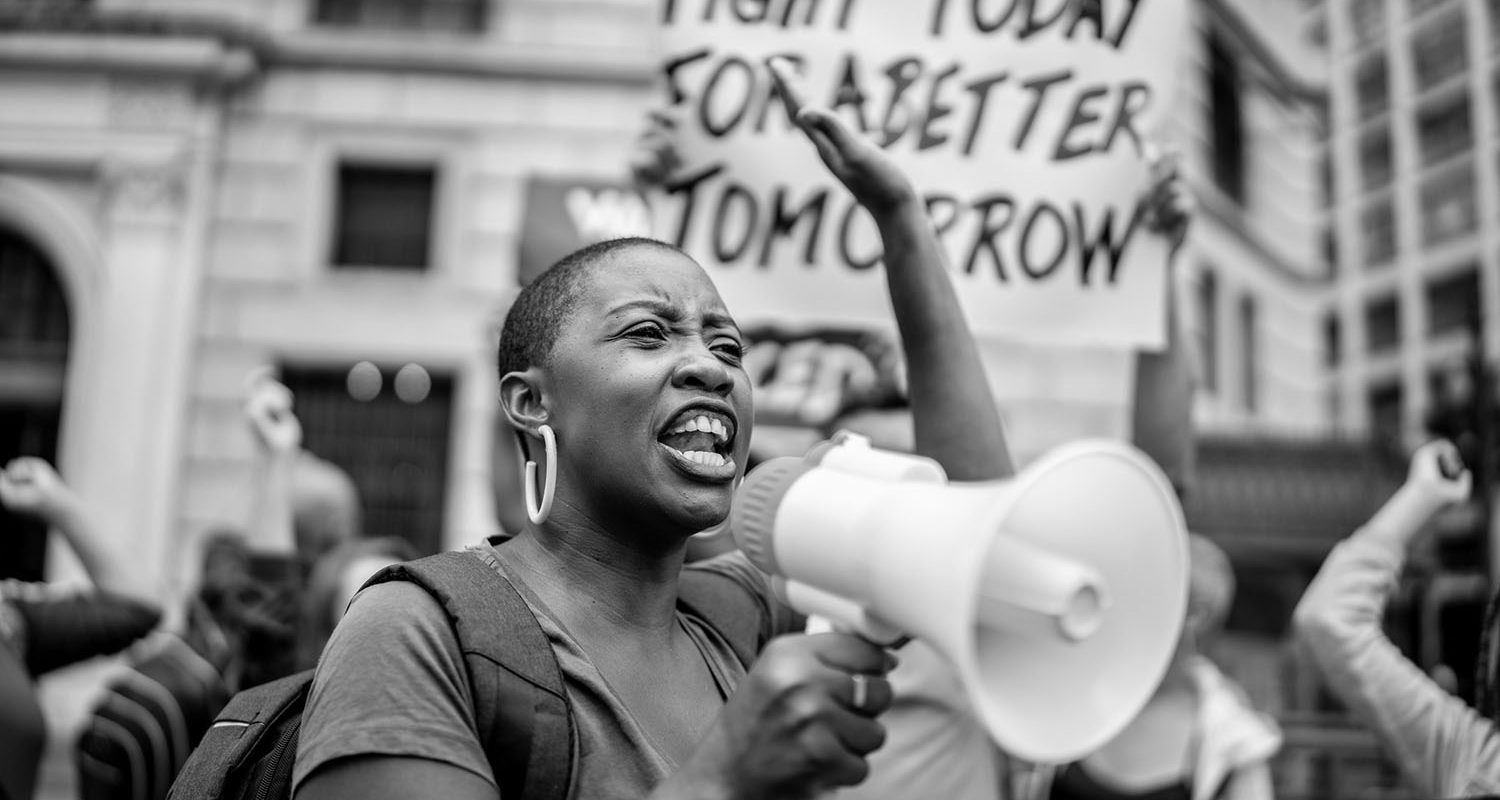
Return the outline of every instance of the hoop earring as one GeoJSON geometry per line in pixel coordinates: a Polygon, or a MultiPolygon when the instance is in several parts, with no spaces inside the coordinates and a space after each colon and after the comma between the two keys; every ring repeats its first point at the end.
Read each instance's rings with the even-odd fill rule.
{"type": "Polygon", "coordinates": [[[543,440],[546,459],[545,475],[540,506],[538,506],[535,487],[536,461],[526,460],[524,471],[524,492],[528,515],[531,522],[540,525],[547,519],[551,511],[555,495],[557,447],[554,433],[550,425],[542,424],[537,429],[543,440]]]}

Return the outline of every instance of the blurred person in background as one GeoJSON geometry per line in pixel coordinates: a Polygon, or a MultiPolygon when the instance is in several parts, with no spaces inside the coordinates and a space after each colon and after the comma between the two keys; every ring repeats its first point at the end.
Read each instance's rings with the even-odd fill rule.
{"type": "Polygon", "coordinates": [[[40,761],[47,743],[47,725],[37,698],[35,679],[46,672],[97,656],[115,653],[150,632],[159,622],[161,613],[144,580],[117,541],[112,540],[81,499],[45,460],[23,456],[12,461],[0,473],[0,503],[14,513],[37,517],[58,532],[77,555],[93,585],[92,589],[65,588],[11,581],[0,582],[0,798],[27,800],[33,796],[40,761]]]}
{"type": "Polygon", "coordinates": [[[1470,497],[1472,475],[1463,469],[1455,445],[1440,439],[1420,447],[1412,457],[1407,480],[1370,521],[1334,548],[1296,608],[1293,618],[1294,636],[1322,671],[1329,688],[1373,730],[1413,791],[1424,797],[1459,797],[1500,793],[1500,737],[1496,713],[1495,599],[1483,624],[1478,670],[1479,706],[1477,710],[1444,689],[1401,653],[1382,630],[1383,611],[1411,548],[1436,512],[1470,497]]]}
{"type": "Polygon", "coordinates": [[[1236,581],[1227,555],[1205,536],[1189,534],[1189,587],[1184,628],[1163,680],[1140,713],[1116,737],[1080,761],[1063,766],[1050,778],[1050,800],[1123,800],[1148,797],[1154,800],[1269,800],[1273,795],[1270,761],[1283,741],[1278,727],[1270,718],[1255,711],[1241,688],[1223,674],[1204,653],[1206,645],[1221,632],[1233,602],[1236,581]]]}
{"type": "Polygon", "coordinates": [[[339,544],[319,558],[311,571],[303,598],[298,635],[298,670],[315,667],[325,644],[344,613],[349,602],[369,577],[388,565],[417,558],[419,554],[411,543],[398,537],[383,537],[371,539],[353,539],[339,544]]]}
{"type": "MultiPolygon", "coordinates": [[[[1192,536],[1189,604],[1182,639],[1159,688],[1140,713],[1114,740],[1076,764],[1059,767],[1024,763],[997,750],[971,710],[955,675],[936,652],[916,641],[901,650],[902,663],[891,675],[897,698],[886,718],[891,741],[871,758],[872,776],[863,785],[839,793],[840,800],[875,799],[919,795],[972,800],[1039,800],[1073,798],[1181,797],[1186,800],[1271,797],[1269,760],[1281,743],[1275,723],[1251,708],[1242,691],[1202,654],[1201,644],[1220,630],[1233,598],[1233,574],[1222,551],[1202,536],[1192,536]]],[[[1181,497],[1189,488],[1195,463],[1191,410],[1194,381],[1191,356],[1176,308],[1175,278],[1169,271],[1167,304],[1168,344],[1161,352],[1137,354],[1131,440],[1161,467],[1181,497]]],[[[1193,203],[1172,155],[1153,157],[1153,179],[1144,207],[1149,227],[1168,238],[1174,263],[1191,221],[1193,203]]],[[[833,424],[869,436],[877,446],[905,451],[910,443],[897,414],[867,411],[848,414],[833,424]]]]}
{"type": "Polygon", "coordinates": [[[176,774],[232,694],[312,666],[349,599],[366,578],[385,565],[415,556],[410,545],[401,539],[358,539],[358,495],[344,471],[302,449],[302,428],[292,409],[292,392],[262,371],[247,379],[244,416],[258,449],[247,530],[217,529],[203,540],[199,586],[186,604],[179,630],[163,633],[136,652],[129,669],[109,681],[86,721],[75,750],[82,800],[162,800],[176,774]]]}

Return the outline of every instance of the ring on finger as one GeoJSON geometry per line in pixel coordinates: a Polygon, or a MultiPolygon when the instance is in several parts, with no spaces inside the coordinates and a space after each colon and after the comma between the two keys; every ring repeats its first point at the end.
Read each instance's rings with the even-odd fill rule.
{"type": "Polygon", "coordinates": [[[851,705],[856,710],[863,710],[868,699],[869,690],[868,685],[868,676],[859,673],[851,674],[853,688],[851,705]]]}

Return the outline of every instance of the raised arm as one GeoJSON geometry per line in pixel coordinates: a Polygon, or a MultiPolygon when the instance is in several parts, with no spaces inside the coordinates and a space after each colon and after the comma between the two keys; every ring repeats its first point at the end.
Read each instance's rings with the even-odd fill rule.
{"type": "Polygon", "coordinates": [[[1145,199],[1146,223],[1151,229],[1168,238],[1170,246],[1166,286],[1167,341],[1164,349],[1157,352],[1141,352],[1136,356],[1134,394],[1132,409],[1132,442],[1153,458],[1180,491],[1188,484],[1195,467],[1195,446],[1191,421],[1195,383],[1194,370],[1177,306],[1176,278],[1177,257],[1191,222],[1193,207],[1192,198],[1181,178],[1176,153],[1160,154],[1153,151],[1147,155],[1151,160],[1153,182],[1145,199]]]}
{"type": "Polygon", "coordinates": [[[302,432],[300,423],[292,411],[293,394],[283,385],[267,375],[258,374],[250,377],[244,411],[260,452],[255,479],[256,484],[248,524],[248,539],[252,549],[263,554],[296,555],[296,548],[292,501],[292,483],[296,462],[301,452],[302,432]]]}
{"type": "Polygon", "coordinates": [[[1294,633],[1322,670],[1330,688],[1374,730],[1419,796],[1445,797],[1500,791],[1500,732],[1460,699],[1442,690],[1423,671],[1404,657],[1380,627],[1386,600],[1395,585],[1409,545],[1426,522],[1442,507],[1468,497],[1471,479],[1467,471],[1449,478],[1442,463],[1457,464],[1456,448],[1442,441],[1425,445],[1415,453],[1407,481],[1366,525],[1335,547],[1293,614],[1294,633]]]}
{"type": "Polygon", "coordinates": [[[1014,470],[995,403],[975,341],[967,325],[947,269],[944,256],[923,203],[910,181],[879,147],[856,135],[829,110],[805,105],[789,61],[775,57],[767,62],[794,119],[815,146],[828,170],[838,178],[875,220],[883,242],[886,280],[906,360],[917,453],[937,459],[953,480],[974,481],[1008,477],[1014,470]]]}
{"type": "Polygon", "coordinates": [[[98,588],[145,600],[154,600],[151,590],[121,542],[114,540],[103,528],[87,505],[61,478],[49,463],[39,458],[21,457],[12,460],[0,474],[0,502],[14,512],[36,517],[57,531],[77,555],[90,578],[98,588]]]}

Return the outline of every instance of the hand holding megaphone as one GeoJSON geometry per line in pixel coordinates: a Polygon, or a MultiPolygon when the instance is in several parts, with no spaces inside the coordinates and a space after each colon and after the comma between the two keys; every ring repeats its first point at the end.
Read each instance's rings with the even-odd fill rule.
{"type": "Polygon", "coordinates": [[[893,694],[885,676],[895,664],[894,658],[877,646],[850,635],[831,633],[779,637],[765,646],[690,760],[668,780],[663,796],[706,796],[814,798],[831,789],[858,784],[868,775],[867,756],[883,744],[886,733],[876,718],[889,707],[893,694]]]}
{"type": "Polygon", "coordinates": [[[806,458],[771,459],[750,474],[737,494],[730,524],[740,548],[762,569],[778,577],[791,605],[879,643],[910,634],[935,647],[955,669],[977,715],[1003,750],[1039,763],[1074,760],[1104,744],[1136,714],[1155,689],[1175,648],[1186,602],[1186,535],[1180,509],[1167,479],[1143,455],[1128,446],[1106,442],[1077,443],[1053,452],[1013,480],[979,484],[949,484],[938,464],[927,459],[876,450],[855,438],[814,449],[806,458]]]}

